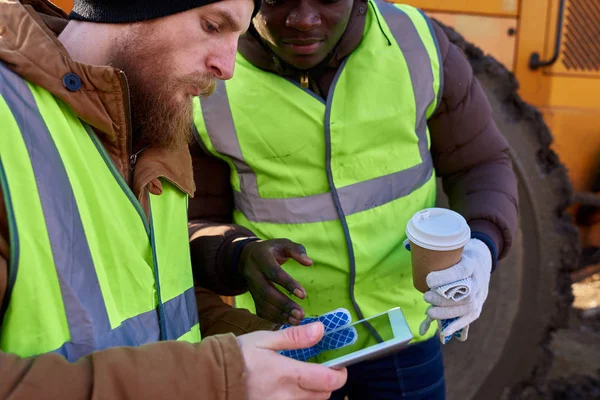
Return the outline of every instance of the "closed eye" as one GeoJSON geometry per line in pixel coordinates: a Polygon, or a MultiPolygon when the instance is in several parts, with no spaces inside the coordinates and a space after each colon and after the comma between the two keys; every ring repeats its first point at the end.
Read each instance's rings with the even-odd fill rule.
{"type": "Polygon", "coordinates": [[[205,32],[210,33],[214,33],[218,32],[218,27],[214,24],[206,20],[202,20],[202,27],[205,32]]]}

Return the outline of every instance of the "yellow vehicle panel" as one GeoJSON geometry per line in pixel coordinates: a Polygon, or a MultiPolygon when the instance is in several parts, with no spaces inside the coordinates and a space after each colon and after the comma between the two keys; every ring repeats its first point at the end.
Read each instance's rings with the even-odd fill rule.
{"type": "Polygon", "coordinates": [[[59,7],[68,13],[71,11],[73,4],[73,0],[50,0],[51,2],[59,7]]]}
{"type": "Polygon", "coordinates": [[[460,14],[441,12],[426,12],[429,16],[447,25],[452,27],[464,37],[469,42],[474,44],[485,52],[490,54],[496,59],[512,71],[515,62],[516,52],[516,29],[518,25],[518,21],[516,17],[502,17],[460,14]]]}
{"type": "Polygon", "coordinates": [[[528,0],[409,0],[407,1],[394,1],[401,3],[409,4],[425,10],[433,10],[443,12],[449,12],[471,14],[479,14],[501,16],[515,16],[518,14],[519,2],[528,0]]]}
{"type": "MultiPolygon", "coordinates": [[[[600,9],[596,0],[566,0],[563,33],[561,37],[561,52],[557,62],[550,67],[534,70],[529,69],[529,61],[532,53],[539,52],[544,60],[551,59],[554,53],[559,0],[524,0],[520,16],[517,63],[515,70],[521,85],[521,95],[529,102],[538,106],[548,106],[595,109],[600,109],[600,98],[597,94],[600,89],[600,37],[593,34],[594,17],[590,12],[593,8],[600,9]]],[[[596,25],[595,30],[600,31],[600,27],[596,25]]]]}

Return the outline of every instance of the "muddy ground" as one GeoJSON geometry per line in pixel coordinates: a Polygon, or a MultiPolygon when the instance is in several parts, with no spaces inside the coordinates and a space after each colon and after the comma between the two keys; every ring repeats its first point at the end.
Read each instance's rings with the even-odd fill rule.
{"type": "Polygon", "coordinates": [[[541,399],[563,400],[589,400],[600,399],[600,273],[573,285],[573,293],[575,297],[569,323],[569,328],[558,331],[554,335],[552,346],[555,356],[554,363],[543,391],[543,395],[534,396],[541,399]]]}

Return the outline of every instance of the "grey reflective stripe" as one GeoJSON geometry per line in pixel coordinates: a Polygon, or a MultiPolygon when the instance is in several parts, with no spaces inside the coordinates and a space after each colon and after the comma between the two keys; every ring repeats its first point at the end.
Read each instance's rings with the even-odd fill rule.
{"type": "Polygon", "coordinates": [[[245,163],[239,143],[226,91],[225,82],[221,80],[217,80],[216,88],[213,94],[207,98],[203,98],[201,102],[201,107],[207,131],[209,133],[213,146],[219,153],[227,155],[233,163],[238,173],[240,179],[240,183],[243,192],[250,196],[258,196],[257,179],[256,175],[252,169],[245,163]]]}
{"type": "Polygon", "coordinates": [[[424,161],[428,154],[427,133],[427,109],[432,102],[436,101],[436,96],[433,85],[434,83],[434,77],[429,54],[418,32],[411,19],[406,13],[387,1],[377,1],[376,3],[379,10],[404,55],[410,75],[415,95],[416,113],[417,122],[416,127],[416,132],[419,139],[419,147],[421,157],[424,161]]]}
{"type": "Polygon", "coordinates": [[[337,215],[333,201],[330,193],[325,193],[317,195],[311,196],[292,198],[262,198],[258,196],[253,196],[248,194],[245,187],[242,187],[242,192],[234,191],[234,200],[236,208],[244,214],[249,221],[266,222],[288,224],[325,221],[337,219],[337,215]]]}
{"type": "Polygon", "coordinates": [[[357,183],[350,186],[339,188],[337,190],[343,210],[346,215],[350,215],[380,206],[394,200],[408,195],[430,180],[433,172],[433,165],[431,156],[428,151],[424,156],[423,162],[406,170],[401,171],[388,175],[357,183]]]}
{"type": "Polygon", "coordinates": [[[34,172],[42,207],[64,305],[71,338],[74,343],[86,347],[96,347],[97,333],[110,331],[110,324],[83,226],[68,176],[58,151],[38,108],[32,93],[26,82],[0,63],[0,92],[9,106],[22,134],[34,172]]]}
{"type": "MultiPolygon", "coordinates": [[[[345,215],[350,215],[380,206],[409,194],[420,187],[431,178],[433,171],[432,159],[428,151],[423,162],[409,169],[336,189],[345,215]]],[[[234,191],[234,197],[236,208],[244,213],[248,220],[258,222],[266,222],[288,224],[316,222],[334,220],[339,218],[332,196],[330,192],[312,196],[280,199],[262,198],[234,191]]]]}
{"type": "MultiPolygon", "coordinates": [[[[409,194],[429,181],[433,173],[433,165],[427,142],[427,108],[436,98],[434,88],[434,78],[429,54],[416,28],[408,15],[388,2],[377,2],[378,7],[400,48],[405,56],[414,89],[416,109],[416,125],[415,130],[419,140],[419,150],[422,162],[412,168],[336,189],[345,215],[350,215],[383,205],[409,194]]],[[[230,158],[240,178],[240,192],[234,190],[235,207],[250,221],[290,224],[337,220],[339,216],[331,192],[310,196],[291,198],[260,198],[258,190],[256,174],[245,161],[240,147],[224,81],[219,81],[214,94],[201,100],[201,106],[207,133],[215,151],[230,158]]]]}
{"type": "Polygon", "coordinates": [[[69,362],[74,362],[96,351],[118,346],[136,346],[147,343],[159,341],[160,332],[158,326],[159,322],[156,310],[152,310],[124,321],[119,327],[102,334],[102,336],[96,337],[93,346],[84,343],[73,341],[67,342],[53,352],[64,356],[69,362]]]}
{"type": "MultiPolygon", "coordinates": [[[[126,320],[119,326],[99,338],[95,347],[90,347],[80,343],[68,342],[53,352],[60,354],[72,362],[93,352],[117,346],[136,346],[159,341],[158,316],[157,311],[153,310],[126,320]]],[[[176,340],[188,332],[197,324],[198,319],[194,288],[190,288],[182,294],[164,303],[168,320],[167,340],[176,340]]]]}
{"type": "MultiPolygon", "coordinates": [[[[41,115],[31,91],[26,82],[0,62],[0,93],[13,114],[25,143],[34,172],[62,297],[71,340],[55,351],[73,362],[93,351],[115,346],[136,345],[157,341],[160,335],[157,311],[152,310],[124,321],[120,326],[112,330],[74,194],[62,160],[50,133],[41,115]]],[[[194,288],[190,289],[164,304],[168,339],[177,339],[198,323],[198,319],[194,288]]]]}
{"type": "Polygon", "coordinates": [[[191,328],[198,324],[198,309],[196,301],[195,290],[193,287],[184,292],[184,293],[164,303],[164,308],[167,319],[167,323],[166,340],[175,340],[191,330],[191,328]]]}
{"type": "Polygon", "coordinates": [[[432,37],[435,43],[436,51],[438,59],[439,71],[439,78],[438,91],[436,101],[436,110],[441,103],[444,89],[444,80],[443,65],[443,61],[440,50],[438,39],[433,27],[432,21],[423,11],[419,9],[419,11],[428,24],[429,29],[432,37]]]}

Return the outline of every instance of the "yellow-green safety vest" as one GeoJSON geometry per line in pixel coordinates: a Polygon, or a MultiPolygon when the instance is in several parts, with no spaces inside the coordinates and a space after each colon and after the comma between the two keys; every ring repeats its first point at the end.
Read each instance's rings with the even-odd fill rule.
{"type": "Polygon", "coordinates": [[[148,219],[136,198],[118,172],[93,130],[79,119],[66,104],[46,90],[23,79],[0,63],[0,180],[8,214],[10,238],[9,283],[0,317],[0,350],[23,357],[55,352],[72,362],[95,351],[117,346],[137,346],[161,340],[201,341],[192,275],[187,226],[187,195],[162,178],[163,192],[160,196],[150,195],[151,215],[148,219]]]}
{"type": "MultiPolygon", "coordinates": [[[[199,142],[207,151],[229,163],[235,204],[234,222],[248,228],[263,239],[288,238],[304,245],[315,264],[309,269],[290,260],[284,268],[307,289],[307,298],[299,303],[309,315],[320,315],[342,306],[352,311],[354,320],[374,315],[394,307],[401,307],[417,342],[433,336],[435,327],[421,337],[418,328],[428,306],[412,283],[410,254],[403,246],[406,223],[416,211],[435,205],[436,189],[427,121],[437,107],[442,90],[442,69],[437,40],[429,19],[419,10],[410,6],[370,1],[363,38],[356,50],[344,60],[335,77],[325,101],[288,79],[255,67],[241,55],[237,55],[235,76],[225,83],[220,82],[214,94],[196,105],[195,122],[199,142]]],[[[250,293],[236,297],[236,306],[256,311],[250,293]]],[[[326,358],[343,354],[343,350],[326,358]]]]}

